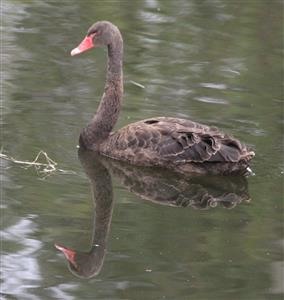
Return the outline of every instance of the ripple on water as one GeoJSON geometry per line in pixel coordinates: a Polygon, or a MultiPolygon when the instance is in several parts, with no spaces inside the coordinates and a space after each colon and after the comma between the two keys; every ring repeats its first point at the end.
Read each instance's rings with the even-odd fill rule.
{"type": "Polygon", "coordinates": [[[232,119],[232,121],[237,123],[236,128],[240,131],[248,133],[251,135],[256,136],[266,136],[267,134],[266,130],[263,129],[258,126],[260,126],[259,123],[251,120],[241,119],[232,119]]]}
{"type": "Polygon", "coordinates": [[[29,293],[28,288],[37,287],[42,278],[37,258],[33,255],[43,246],[41,242],[35,239],[29,237],[35,232],[36,228],[35,223],[29,219],[20,219],[17,223],[2,230],[1,233],[2,241],[9,241],[15,243],[15,248],[20,250],[10,251],[8,254],[4,253],[1,258],[1,267],[0,272],[2,280],[1,289],[2,293],[17,295],[26,295],[26,298],[22,297],[21,299],[35,299],[33,295],[29,293]]]}
{"type": "Polygon", "coordinates": [[[201,102],[209,103],[214,104],[226,104],[227,106],[228,102],[229,101],[220,98],[216,98],[210,97],[203,96],[199,97],[194,97],[193,99],[198,101],[201,102]]]}
{"type": "Polygon", "coordinates": [[[210,88],[220,90],[224,90],[228,89],[227,85],[222,83],[200,83],[200,86],[207,88],[210,88]]]}
{"type": "Polygon", "coordinates": [[[157,13],[146,11],[141,11],[140,14],[141,19],[144,21],[146,21],[153,24],[168,23],[173,23],[177,20],[175,18],[170,16],[164,15],[163,15],[157,11],[157,13]]]}

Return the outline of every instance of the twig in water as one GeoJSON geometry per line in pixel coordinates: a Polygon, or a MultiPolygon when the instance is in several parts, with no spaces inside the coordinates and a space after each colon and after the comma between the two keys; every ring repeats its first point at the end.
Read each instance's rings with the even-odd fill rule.
{"type": "Polygon", "coordinates": [[[2,149],[0,153],[0,158],[18,164],[22,165],[27,168],[28,168],[32,166],[40,173],[42,173],[46,175],[49,175],[54,172],[59,172],[65,174],[77,174],[73,171],[60,169],[56,167],[57,163],[50,158],[47,154],[47,153],[42,150],[38,153],[33,161],[24,161],[18,160],[3,153],[2,149]],[[39,162],[39,160],[43,157],[44,160],[45,158],[45,162],[39,162]]]}

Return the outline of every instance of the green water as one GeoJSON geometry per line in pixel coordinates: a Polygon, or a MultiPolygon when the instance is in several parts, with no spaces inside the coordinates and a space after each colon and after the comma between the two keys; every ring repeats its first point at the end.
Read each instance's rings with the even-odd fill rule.
{"type": "Polygon", "coordinates": [[[38,1],[2,0],[1,72],[2,128],[1,146],[6,154],[19,160],[32,161],[41,149],[58,164],[57,168],[73,172],[56,172],[47,176],[33,169],[1,159],[1,299],[195,299],[243,299],[283,299],[284,260],[283,215],[283,12],[283,1],[254,0],[170,1],[166,0],[106,1],[38,1]],[[97,275],[90,278],[79,277],[70,272],[64,256],[54,246],[54,242],[82,252],[90,251],[93,236],[94,222],[98,221],[91,194],[89,180],[78,158],[76,146],[81,128],[88,122],[98,104],[103,90],[106,59],[106,51],[98,49],[74,58],[70,58],[70,52],[82,39],[92,22],[106,18],[119,26],[123,34],[125,46],[124,70],[125,88],[123,108],[117,127],[137,120],[160,115],[183,117],[220,127],[250,145],[257,152],[252,167],[256,175],[247,179],[247,184],[233,190],[234,184],[221,181],[200,182],[195,180],[180,186],[182,181],[167,174],[160,180],[159,175],[105,166],[103,170],[111,177],[112,185],[97,171],[101,168],[90,167],[91,179],[95,177],[104,191],[112,190],[113,196],[105,211],[107,222],[101,226],[105,241],[101,270],[97,275]],[[236,201],[231,206],[219,201],[213,205],[198,205],[192,200],[201,190],[217,196],[222,189],[227,193],[237,193],[236,201]],[[183,195],[185,188],[190,190],[190,197],[178,202],[161,203],[160,198],[166,192],[167,200],[183,195]]]}

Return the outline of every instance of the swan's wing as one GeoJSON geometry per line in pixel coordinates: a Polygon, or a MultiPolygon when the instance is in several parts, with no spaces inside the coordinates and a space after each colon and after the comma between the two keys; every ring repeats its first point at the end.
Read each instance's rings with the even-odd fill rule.
{"type": "Polygon", "coordinates": [[[174,118],[159,117],[145,120],[133,123],[121,129],[112,136],[111,143],[112,153],[119,158],[136,162],[140,160],[146,162],[151,160],[151,164],[157,160],[164,162],[178,163],[193,162],[237,162],[243,159],[248,161],[250,152],[237,140],[220,132],[216,127],[211,127],[187,120],[174,118]]]}
{"type": "Polygon", "coordinates": [[[237,140],[221,132],[216,127],[211,127],[190,121],[181,119],[167,118],[165,120],[161,120],[156,124],[159,126],[162,137],[158,144],[157,149],[160,155],[176,162],[203,162],[207,161],[216,162],[237,162],[241,160],[246,148],[237,140]]]}

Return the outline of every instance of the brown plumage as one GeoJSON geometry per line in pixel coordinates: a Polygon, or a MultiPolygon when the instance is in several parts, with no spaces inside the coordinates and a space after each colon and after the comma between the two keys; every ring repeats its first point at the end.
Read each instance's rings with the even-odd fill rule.
{"type": "Polygon", "coordinates": [[[255,154],[236,139],[220,131],[215,127],[211,127],[184,119],[165,117],[160,117],[143,120],[128,125],[115,132],[111,132],[118,118],[123,94],[123,82],[122,67],[123,45],[122,37],[118,28],[111,23],[106,21],[96,22],[89,30],[86,37],[78,47],[72,50],[71,55],[75,55],[97,46],[108,46],[108,65],[106,83],[104,93],[98,109],[92,120],[82,132],[80,136],[80,146],[85,148],[94,150],[111,158],[125,161],[140,166],[157,166],[169,168],[181,173],[218,174],[248,174],[248,163],[255,154]]]}

